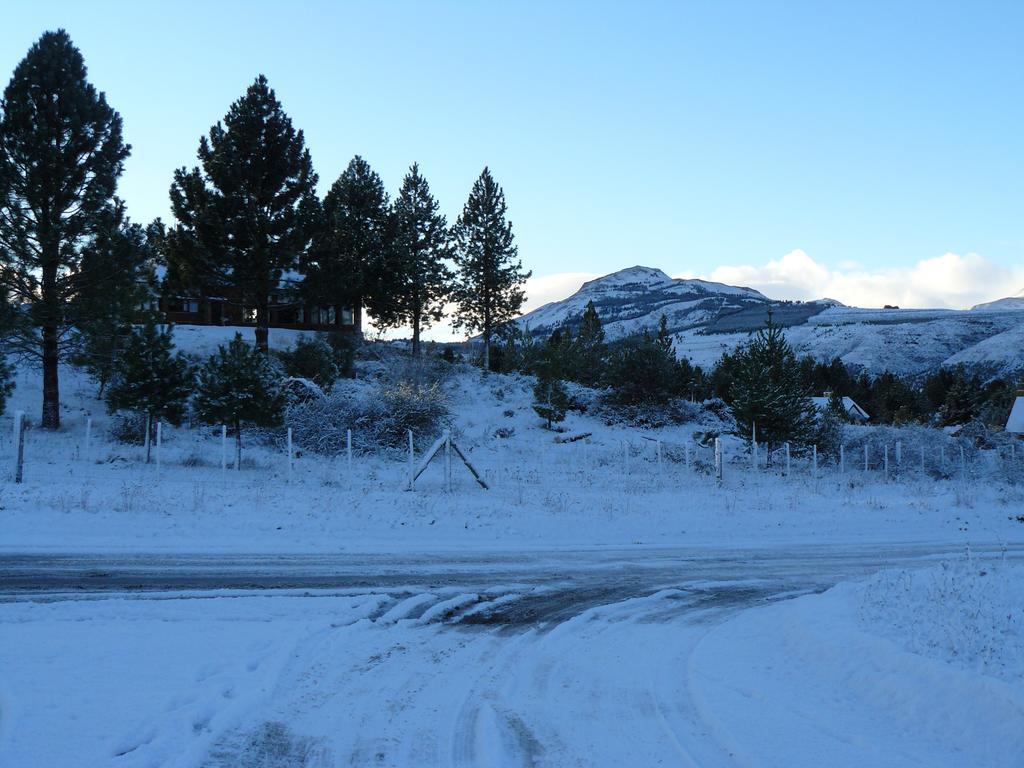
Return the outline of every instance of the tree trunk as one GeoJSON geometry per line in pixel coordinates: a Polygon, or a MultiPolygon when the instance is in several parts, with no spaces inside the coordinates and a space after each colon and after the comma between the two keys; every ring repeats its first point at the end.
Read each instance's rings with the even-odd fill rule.
{"type": "Polygon", "coordinates": [[[269,354],[269,303],[266,296],[262,296],[257,299],[255,336],[256,348],[265,354],[269,354]]]}
{"type": "Polygon", "coordinates": [[[241,465],[242,443],[242,429],[241,431],[240,421],[236,420],[235,425],[236,438],[235,445],[236,448],[235,453],[235,471],[240,470],[241,465]]]}
{"type": "Polygon", "coordinates": [[[491,332],[489,327],[485,327],[483,334],[484,349],[483,352],[483,369],[485,374],[490,372],[490,344],[491,332]]]}
{"type": "Polygon", "coordinates": [[[48,322],[42,329],[42,357],[43,377],[42,428],[58,429],[60,425],[60,415],[58,335],[56,324],[48,322]]]}
{"type": "Polygon", "coordinates": [[[413,319],[412,355],[417,358],[420,353],[420,321],[418,316],[413,319]]]}

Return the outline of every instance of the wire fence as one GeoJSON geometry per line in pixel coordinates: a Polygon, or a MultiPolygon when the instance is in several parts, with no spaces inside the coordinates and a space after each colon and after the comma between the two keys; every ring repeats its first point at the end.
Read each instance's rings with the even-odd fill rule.
{"type": "MultiPolygon", "coordinates": [[[[494,438],[470,448],[470,459],[490,488],[601,486],[633,492],[681,490],[703,482],[725,487],[757,478],[774,478],[780,482],[816,480],[893,483],[991,480],[1012,483],[1024,481],[1024,443],[1009,441],[991,448],[980,448],[939,436],[929,443],[918,440],[855,440],[824,450],[813,446],[798,451],[787,444],[768,446],[725,439],[710,443],[668,441],[649,435],[617,439],[609,434],[598,440],[589,437],[552,444],[545,434],[534,451],[494,438]]],[[[352,453],[350,449],[332,457],[303,454],[289,432],[280,450],[273,443],[247,446],[239,469],[235,468],[234,438],[225,430],[169,430],[160,424],[146,463],[146,446],[111,443],[87,422],[80,428],[51,433],[29,427],[24,430],[22,482],[28,486],[71,482],[136,484],[181,487],[319,486],[345,491],[389,490],[398,492],[407,488],[410,468],[418,464],[428,444],[412,445],[412,452],[352,453]]],[[[14,416],[5,416],[0,423],[0,482],[14,483],[18,473],[18,439],[14,416]]],[[[413,488],[424,492],[446,489],[443,469],[429,469],[413,488]]],[[[456,473],[455,491],[472,492],[477,486],[469,475],[456,473]]]]}

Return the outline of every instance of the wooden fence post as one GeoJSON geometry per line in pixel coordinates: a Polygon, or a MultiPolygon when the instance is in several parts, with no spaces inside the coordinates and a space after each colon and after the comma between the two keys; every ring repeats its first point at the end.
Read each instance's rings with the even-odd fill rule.
{"type": "Polygon", "coordinates": [[[24,449],[24,411],[16,411],[14,417],[14,444],[16,453],[15,457],[14,482],[20,485],[23,481],[24,449]]]}

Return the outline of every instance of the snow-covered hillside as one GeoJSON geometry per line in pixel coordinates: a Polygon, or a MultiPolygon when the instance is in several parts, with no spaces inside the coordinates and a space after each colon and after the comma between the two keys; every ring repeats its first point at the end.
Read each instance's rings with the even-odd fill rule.
{"type": "Polygon", "coordinates": [[[785,326],[788,338],[799,353],[824,361],[838,357],[851,367],[871,373],[888,371],[907,376],[921,375],[944,365],[978,365],[991,374],[1011,374],[1024,367],[1021,341],[1024,337],[1024,294],[979,306],[967,311],[944,309],[867,309],[847,307],[829,299],[799,303],[774,301],[755,290],[698,280],[673,279],[658,269],[636,266],[590,281],[568,298],[542,306],[519,319],[520,326],[543,336],[558,327],[576,325],[589,301],[593,301],[609,340],[656,328],[663,313],[675,337],[677,353],[704,367],[713,366],[723,352],[732,351],[763,324],[770,304],[775,322],[785,326]]]}
{"type": "Polygon", "coordinates": [[[1013,296],[1000,299],[990,302],[980,304],[973,307],[972,310],[1024,310],[1024,289],[1013,296]]]}

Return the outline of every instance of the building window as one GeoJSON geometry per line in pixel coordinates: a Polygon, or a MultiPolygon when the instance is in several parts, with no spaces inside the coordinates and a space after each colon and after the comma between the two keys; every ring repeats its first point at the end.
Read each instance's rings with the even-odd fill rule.
{"type": "Polygon", "coordinates": [[[354,314],[352,309],[341,309],[341,324],[348,326],[354,325],[354,314]]]}
{"type": "Polygon", "coordinates": [[[336,321],[336,309],[332,306],[330,307],[321,307],[316,309],[316,313],[315,315],[317,324],[322,325],[334,325],[336,321]]]}
{"type": "Polygon", "coordinates": [[[199,303],[198,299],[181,298],[177,298],[170,301],[169,306],[169,311],[182,313],[199,314],[199,303]]]}

